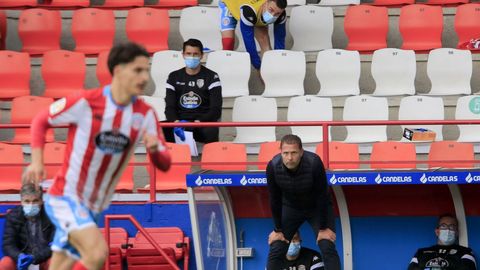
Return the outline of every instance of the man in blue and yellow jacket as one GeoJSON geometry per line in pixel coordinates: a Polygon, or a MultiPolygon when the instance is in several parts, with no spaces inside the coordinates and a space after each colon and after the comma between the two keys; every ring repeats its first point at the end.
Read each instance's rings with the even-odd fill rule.
{"type": "Polygon", "coordinates": [[[256,69],[260,69],[261,64],[261,60],[256,48],[255,39],[259,42],[262,55],[266,50],[271,50],[270,41],[268,33],[268,24],[274,24],[274,49],[285,49],[286,25],[286,14],[285,9],[287,5],[287,0],[219,0],[219,6],[222,12],[221,17],[222,42],[224,50],[233,50],[235,41],[235,35],[234,31],[238,21],[240,21],[240,27],[246,49],[250,55],[251,63],[256,69]]]}

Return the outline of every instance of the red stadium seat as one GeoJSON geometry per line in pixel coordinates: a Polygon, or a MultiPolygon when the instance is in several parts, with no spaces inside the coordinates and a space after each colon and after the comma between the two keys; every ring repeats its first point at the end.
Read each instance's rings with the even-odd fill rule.
{"type": "Polygon", "coordinates": [[[102,5],[98,5],[98,7],[103,8],[115,8],[113,9],[121,8],[125,8],[140,7],[144,5],[144,0],[104,0],[104,2],[102,5]]]}
{"type": "Polygon", "coordinates": [[[377,142],[373,144],[372,153],[371,151],[370,161],[387,161],[390,163],[373,163],[369,165],[373,169],[389,169],[393,168],[412,169],[416,168],[416,163],[400,163],[403,161],[412,161],[412,162],[416,160],[416,153],[415,144],[411,143],[407,143],[390,141],[384,142],[377,142]]]}
{"type": "Polygon", "coordinates": [[[472,3],[458,6],[455,17],[455,30],[459,38],[458,43],[458,47],[463,44],[470,41],[472,39],[476,39],[480,38],[480,3],[472,3]]]}
{"type": "MultiPolygon", "coordinates": [[[[329,151],[330,169],[357,169],[361,166],[357,163],[359,160],[359,148],[357,144],[344,143],[340,142],[329,142],[329,151]],[[353,162],[351,163],[346,163],[336,164],[333,162],[353,162]]],[[[323,144],[319,143],[316,148],[315,152],[323,159],[323,144]]],[[[328,166],[324,163],[325,167],[328,166]]]]}
{"type": "MultiPolygon", "coordinates": [[[[42,110],[49,106],[53,102],[52,98],[32,96],[24,96],[20,97],[17,97],[12,100],[11,111],[11,124],[31,124],[32,119],[42,110]]],[[[11,142],[21,144],[29,144],[31,141],[30,132],[30,128],[16,128],[14,137],[11,142]]],[[[47,133],[46,140],[48,142],[54,142],[53,129],[49,129],[47,133]]]]}
{"type": "Polygon", "coordinates": [[[33,55],[41,55],[47,51],[60,49],[61,25],[61,17],[59,11],[55,11],[37,8],[32,9],[28,9],[21,12],[18,23],[18,34],[23,45],[22,50],[33,55]]]}
{"type": "Polygon", "coordinates": [[[103,51],[109,51],[113,44],[115,35],[115,17],[112,10],[103,10],[96,8],[87,8],[83,9],[75,10],[72,17],[72,24],[71,31],[76,44],[75,51],[83,52],[88,55],[95,55],[103,51]]]}
{"type": "Polygon", "coordinates": [[[1,10],[0,11],[0,50],[5,50],[6,42],[7,24],[7,20],[5,11],[1,10]]]}
{"type": "Polygon", "coordinates": [[[225,142],[212,142],[204,145],[201,161],[202,163],[207,162],[224,162],[226,165],[212,165],[202,164],[200,168],[208,170],[231,171],[245,171],[248,167],[245,165],[237,165],[229,164],[229,162],[247,162],[246,146],[242,144],[236,144],[225,142]]]}
{"type": "Polygon", "coordinates": [[[422,3],[425,3],[423,4],[438,5],[451,5],[464,4],[469,3],[469,0],[428,0],[422,3]]]}
{"type": "Polygon", "coordinates": [[[96,73],[97,78],[100,85],[100,86],[104,86],[110,84],[112,79],[112,76],[108,68],[108,59],[109,51],[104,51],[99,53],[97,58],[96,73]]]}
{"type": "Polygon", "coordinates": [[[428,164],[430,168],[438,167],[445,168],[473,168],[474,164],[473,161],[475,160],[474,153],[474,149],[473,144],[469,143],[461,143],[453,141],[436,141],[431,144],[429,153],[428,158],[429,161],[439,161],[428,164]],[[448,162],[451,161],[466,161],[461,163],[457,162],[448,162]]]}
{"type": "Polygon", "coordinates": [[[126,33],[129,40],[141,44],[151,53],[168,49],[169,19],[168,10],[164,9],[158,9],[148,8],[138,8],[129,10],[126,22],[126,33]]]}
{"type": "Polygon", "coordinates": [[[21,184],[22,170],[22,166],[5,166],[1,165],[2,164],[20,164],[24,163],[23,153],[21,145],[11,145],[3,143],[0,143],[0,187],[0,192],[11,192],[16,193],[20,190],[21,184]]]}
{"type": "Polygon", "coordinates": [[[30,57],[28,53],[23,53],[11,51],[0,51],[0,99],[11,99],[15,97],[29,95],[30,93],[30,74],[31,72],[30,57]]]}
{"type": "MultiPolygon", "coordinates": [[[[187,238],[179,227],[162,227],[158,228],[144,228],[154,240],[163,250],[167,252],[167,256],[171,257],[175,261],[184,260],[184,269],[188,270],[189,253],[190,245],[188,236],[187,238]],[[169,248],[172,251],[168,251],[169,248]]],[[[127,250],[127,255],[128,269],[136,269],[140,270],[147,269],[169,269],[165,259],[161,257],[158,253],[142,233],[137,232],[135,239],[132,242],[133,247],[127,250]],[[140,260],[132,258],[140,255],[151,259],[147,259],[140,260]],[[153,265],[161,265],[155,267],[153,265]]]]}
{"type": "Polygon", "coordinates": [[[132,162],[135,162],[134,155],[132,155],[132,156],[129,163],[120,177],[120,179],[115,189],[115,192],[120,193],[130,193],[133,191],[134,185],[134,172],[135,166],[131,165],[132,162]]]}
{"type": "MultiPolygon", "coordinates": [[[[190,173],[191,169],[191,165],[178,165],[172,164],[171,168],[167,172],[163,172],[157,169],[156,170],[156,190],[162,192],[186,192],[186,174],[190,173]]],[[[183,163],[191,162],[191,156],[190,149],[188,145],[182,144],[166,143],[169,152],[171,156],[172,163],[182,162],[183,163]]],[[[150,190],[150,187],[146,187],[145,189],[138,190],[138,192],[146,192],[150,190]]],[[[149,172],[151,173],[153,169],[155,169],[151,162],[149,165],[149,172]]]]}
{"type": "MultiPolygon", "coordinates": [[[[122,263],[124,255],[123,252],[127,246],[128,242],[128,235],[124,228],[118,227],[110,227],[110,243],[109,247],[110,251],[109,254],[110,270],[122,270],[122,263]]],[[[100,227],[101,232],[105,237],[105,229],[100,227]]]]}
{"type": "Polygon", "coordinates": [[[22,8],[35,7],[37,4],[37,0],[0,0],[0,8],[22,8]]]}
{"type": "Polygon", "coordinates": [[[372,51],[387,47],[388,21],[388,9],[385,7],[378,7],[366,5],[359,5],[357,6],[349,6],[346,12],[344,22],[344,29],[349,41],[348,40],[347,50],[372,51]]]}
{"type": "Polygon", "coordinates": [[[51,8],[58,8],[63,9],[74,8],[87,7],[91,4],[89,0],[44,0],[43,3],[37,5],[40,7],[51,8]]]}
{"type": "Polygon", "coordinates": [[[277,154],[281,152],[280,149],[280,141],[273,141],[275,142],[270,142],[262,143],[259,150],[258,157],[258,162],[265,162],[265,164],[260,165],[259,163],[258,168],[258,169],[263,170],[265,170],[269,161],[277,154]]]}
{"type": "Polygon", "coordinates": [[[415,2],[415,0],[374,0],[373,3],[373,5],[387,6],[397,6],[410,4],[414,4],[415,2]]]}
{"type": "Polygon", "coordinates": [[[196,0],[159,0],[157,1],[159,2],[146,5],[146,6],[159,8],[181,8],[191,6],[196,6],[198,5],[198,1],[196,0]]]}
{"type": "Polygon", "coordinates": [[[45,84],[45,89],[43,96],[55,98],[61,98],[69,95],[75,92],[84,90],[84,83],[86,72],[85,55],[82,53],[63,50],[45,52],[44,56],[41,71],[45,84]]]}
{"type": "Polygon", "coordinates": [[[442,47],[441,39],[443,28],[443,17],[442,8],[439,6],[432,6],[417,4],[402,7],[400,12],[399,27],[403,40],[402,49],[424,51],[442,47]]]}
{"type": "Polygon", "coordinates": [[[64,162],[64,158],[65,154],[66,144],[62,143],[53,142],[51,143],[46,143],[44,147],[44,161],[46,165],[45,166],[47,173],[47,179],[51,179],[55,177],[57,173],[61,170],[62,166],[63,165],[48,165],[48,163],[54,163],[61,164],[64,162]]]}

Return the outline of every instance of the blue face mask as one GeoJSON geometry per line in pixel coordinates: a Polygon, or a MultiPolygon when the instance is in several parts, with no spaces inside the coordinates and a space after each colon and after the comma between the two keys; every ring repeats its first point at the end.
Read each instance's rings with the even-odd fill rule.
{"type": "Polygon", "coordinates": [[[40,211],[40,205],[36,204],[26,204],[22,205],[22,208],[25,216],[30,217],[32,217],[38,215],[40,211]]]}
{"type": "Polygon", "coordinates": [[[440,242],[444,244],[445,245],[450,245],[454,244],[456,239],[456,235],[455,231],[444,229],[445,230],[440,230],[439,237],[440,242]]]}
{"type": "Polygon", "coordinates": [[[197,68],[200,64],[200,58],[198,57],[185,57],[184,61],[187,68],[193,69],[197,68]]]}
{"type": "Polygon", "coordinates": [[[275,22],[278,17],[272,15],[270,12],[266,11],[264,13],[263,11],[262,17],[264,21],[266,24],[270,24],[274,22],[275,22]]]}
{"type": "Polygon", "coordinates": [[[288,256],[293,257],[297,256],[299,254],[301,247],[300,243],[297,243],[291,242],[288,249],[287,254],[288,256]]]}

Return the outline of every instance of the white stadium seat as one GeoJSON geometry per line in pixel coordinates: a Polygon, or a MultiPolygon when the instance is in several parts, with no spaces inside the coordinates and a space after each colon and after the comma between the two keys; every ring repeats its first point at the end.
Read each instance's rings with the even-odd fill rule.
{"type": "Polygon", "coordinates": [[[308,5],[300,6],[292,8],[289,21],[289,29],[293,39],[293,46],[291,50],[298,51],[317,51],[332,48],[332,38],[334,26],[334,17],[332,8],[328,7],[323,7],[308,5]]]}
{"type": "Polygon", "coordinates": [[[262,95],[265,97],[279,97],[304,95],[304,82],[306,71],[306,64],[305,53],[302,51],[276,50],[271,50],[264,53],[262,60],[261,71],[261,75],[265,84],[265,90],[262,95]]]}
{"type": "Polygon", "coordinates": [[[178,51],[167,50],[157,52],[153,55],[151,69],[151,76],[153,81],[155,85],[155,90],[152,96],[166,97],[166,82],[170,73],[181,68],[185,66],[182,54],[182,52],[178,51]]]}
{"type": "Polygon", "coordinates": [[[166,103],[165,105],[165,100],[163,97],[153,96],[147,96],[145,95],[140,97],[148,104],[152,106],[156,113],[159,121],[166,121],[165,110],[166,103]]]}
{"type": "Polygon", "coordinates": [[[222,87],[222,97],[234,97],[248,95],[249,91],[248,84],[250,76],[250,71],[251,71],[249,54],[245,52],[227,51],[222,50],[209,53],[208,58],[206,63],[206,67],[214,71],[219,75],[222,87]]]}
{"type": "MultiPolygon", "coordinates": [[[[399,109],[399,120],[444,120],[444,105],[442,97],[416,96],[409,96],[401,99],[399,109]]],[[[442,125],[432,125],[424,126],[415,125],[411,126],[402,126],[402,129],[406,127],[409,128],[424,128],[432,130],[436,133],[436,141],[443,140],[442,129],[442,125]]],[[[408,140],[402,137],[402,141],[406,141],[408,140]]]]}
{"type": "Polygon", "coordinates": [[[360,4],[360,0],[320,0],[319,5],[324,6],[331,6],[348,5],[356,5],[360,4]]]}
{"type": "Polygon", "coordinates": [[[467,95],[471,94],[471,85],[470,83],[472,75],[472,56],[470,50],[461,50],[449,48],[441,48],[430,51],[427,64],[427,74],[431,81],[432,85],[429,95],[457,95],[462,94],[467,95]]]}
{"type": "Polygon", "coordinates": [[[179,31],[182,37],[185,41],[191,38],[199,39],[203,43],[204,49],[212,51],[221,50],[222,46],[220,26],[220,8],[215,7],[194,6],[196,7],[189,7],[182,9],[179,24],[179,31]]]}
{"type": "Polygon", "coordinates": [[[359,83],[361,66],[360,59],[360,55],[358,51],[350,51],[338,49],[330,49],[318,52],[316,64],[316,75],[320,83],[320,90],[317,95],[322,96],[335,96],[358,95],[360,94],[359,83]]]}
{"type": "MultiPolygon", "coordinates": [[[[456,109],[455,114],[455,119],[460,120],[480,120],[480,96],[476,95],[472,95],[470,96],[466,96],[460,97],[457,101],[456,109]]],[[[459,137],[457,141],[462,142],[480,142],[480,125],[458,125],[460,133],[459,137]]]]}

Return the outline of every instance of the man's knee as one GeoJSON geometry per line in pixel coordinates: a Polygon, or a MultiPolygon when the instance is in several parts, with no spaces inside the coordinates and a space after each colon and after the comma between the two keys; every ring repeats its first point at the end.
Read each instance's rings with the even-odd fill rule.
{"type": "Polygon", "coordinates": [[[275,257],[280,256],[283,258],[285,255],[288,249],[288,243],[287,243],[284,241],[279,240],[272,242],[272,244],[270,246],[270,250],[269,255],[275,257]]]}
{"type": "Polygon", "coordinates": [[[333,242],[329,240],[323,239],[318,242],[319,249],[321,250],[322,254],[337,254],[336,248],[334,242],[333,242]]]}

